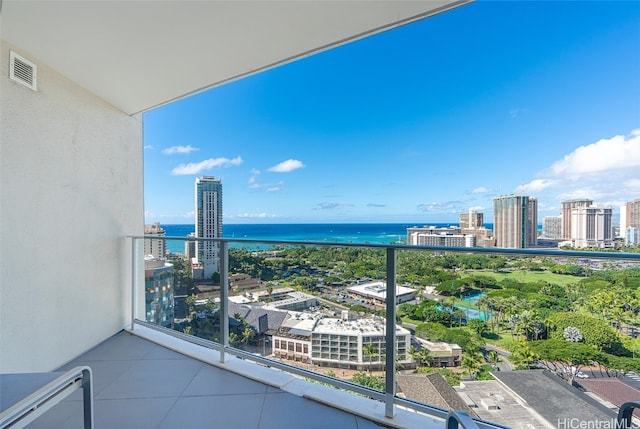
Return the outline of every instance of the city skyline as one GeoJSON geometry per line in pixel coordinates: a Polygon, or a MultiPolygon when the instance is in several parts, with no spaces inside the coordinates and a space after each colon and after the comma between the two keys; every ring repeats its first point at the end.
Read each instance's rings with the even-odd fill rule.
{"type": "Polygon", "coordinates": [[[224,223],[454,223],[460,214],[472,209],[483,212],[487,223],[493,222],[493,197],[521,193],[538,199],[538,219],[560,214],[562,201],[584,197],[614,208],[614,222],[618,223],[619,206],[640,197],[640,54],[640,4],[632,2],[477,2],[438,16],[362,40],[234,82],[145,113],[145,223],[193,223],[193,179],[206,174],[220,179],[225,187],[224,223]]]}

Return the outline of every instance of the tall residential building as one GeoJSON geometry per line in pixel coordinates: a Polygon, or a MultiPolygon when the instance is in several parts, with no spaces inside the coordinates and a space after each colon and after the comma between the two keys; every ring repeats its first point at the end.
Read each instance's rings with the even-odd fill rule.
{"type": "MultiPolygon", "coordinates": [[[[222,185],[220,180],[210,176],[204,176],[195,180],[195,232],[197,238],[222,238],[222,185]]],[[[204,277],[208,278],[216,272],[219,272],[219,243],[198,241],[196,243],[196,263],[200,264],[202,268],[204,277]]]]}
{"type": "Polygon", "coordinates": [[[561,217],[562,217],[561,240],[572,240],[572,211],[574,208],[585,207],[589,207],[593,204],[593,200],[583,199],[576,199],[562,202],[561,217]]]}
{"type": "Polygon", "coordinates": [[[543,231],[542,236],[549,239],[561,239],[562,223],[562,216],[548,216],[543,218],[543,231]]]}
{"type": "Polygon", "coordinates": [[[532,197],[519,195],[507,195],[494,198],[494,234],[496,241],[496,247],[509,248],[520,248],[535,247],[537,243],[537,199],[532,197]]]}
{"type": "Polygon", "coordinates": [[[173,328],[174,316],[174,266],[163,258],[156,258],[151,255],[147,255],[144,262],[145,278],[145,299],[146,321],[158,325],[169,328],[173,328]]]}
{"type": "MultiPolygon", "coordinates": [[[[166,240],[162,239],[144,239],[144,255],[152,255],[156,258],[160,259],[165,258],[166,254],[166,240]]],[[[161,237],[165,237],[165,230],[161,227],[159,222],[154,223],[145,225],[144,230],[144,235],[149,235],[161,237]]]]}
{"type": "Polygon", "coordinates": [[[640,228],[640,199],[634,199],[636,200],[626,203],[626,214],[625,218],[626,220],[625,227],[627,228],[629,227],[640,228]]]}
{"type": "Polygon", "coordinates": [[[640,228],[636,227],[628,227],[626,228],[625,239],[625,245],[630,246],[636,246],[640,244],[640,228]]]}
{"type": "Polygon", "coordinates": [[[460,213],[459,218],[460,228],[463,229],[481,228],[484,226],[483,213],[471,210],[467,213],[460,213]]]}
{"type": "MultiPolygon", "coordinates": [[[[186,242],[185,240],[185,258],[189,261],[191,262],[196,255],[196,241],[191,241],[187,240],[186,242]]],[[[196,237],[196,236],[195,232],[188,234],[188,238],[196,237]]]]}
{"type": "Polygon", "coordinates": [[[613,238],[612,207],[591,206],[589,207],[577,207],[572,209],[572,218],[571,223],[572,227],[571,236],[572,246],[577,248],[590,247],[608,248],[613,246],[613,238]]]}

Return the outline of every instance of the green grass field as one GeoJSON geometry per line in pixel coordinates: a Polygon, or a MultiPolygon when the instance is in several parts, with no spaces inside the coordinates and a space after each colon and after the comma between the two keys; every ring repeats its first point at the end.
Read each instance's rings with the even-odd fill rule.
{"type": "Polygon", "coordinates": [[[568,275],[557,274],[546,271],[516,271],[507,273],[487,271],[483,271],[481,272],[475,272],[475,274],[487,275],[495,278],[499,281],[506,278],[514,279],[520,282],[532,282],[545,281],[552,284],[564,285],[572,283],[576,283],[585,277],[579,277],[568,275]]]}

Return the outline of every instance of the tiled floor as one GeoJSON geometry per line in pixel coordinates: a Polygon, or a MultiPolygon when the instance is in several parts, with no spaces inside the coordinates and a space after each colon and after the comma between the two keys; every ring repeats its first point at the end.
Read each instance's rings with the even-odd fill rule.
{"type": "MultiPolygon", "coordinates": [[[[350,414],[260,383],[185,356],[128,333],[120,332],[59,370],[65,370],[81,365],[90,366],[93,372],[95,429],[217,428],[260,429],[297,429],[301,428],[370,429],[382,427],[350,414]]],[[[28,426],[29,429],[52,428],[83,428],[81,393],[77,392],[28,426]]]]}

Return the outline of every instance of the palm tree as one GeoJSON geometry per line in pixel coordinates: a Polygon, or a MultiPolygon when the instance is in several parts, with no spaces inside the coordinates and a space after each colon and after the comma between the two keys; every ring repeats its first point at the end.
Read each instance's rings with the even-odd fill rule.
{"type": "Polygon", "coordinates": [[[268,294],[268,298],[270,298],[272,294],[274,287],[273,289],[273,284],[270,282],[268,282],[266,286],[266,291],[268,294]]]}
{"type": "Polygon", "coordinates": [[[368,357],[369,364],[368,369],[370,374],[371,372],[371,363],[373,359],[373,357],[377,355],[378,354],[378,350],[376,346],[372,344],[367,344],[363,346],[362,350],[364,355],[368,357]]]}
{"type": "Polygon", "coordinates": [[[500,358],[498,352],[495,350],[490,350],[488,353],[488,358],[491,363],[496,364],[500,361],[500,358]]]}
{"type": "Polygon", "coordinates": [[[244,344],[248,344],[249,340],[255,336],[255,332],[250,328],[248,327],[243,331],[242,336],[242,341],[246,343],[244,344]]]}
{"type": "Polygon", "coordinates": [[[418,360],[421,366],[431,366],[432,360],[432,358],[429,350],[423,347],[419,350],[417,354],[418,360]]]}
{"type": "Polygon", "coordinates": [[[469,372],[469,377],[475,377],[475,375],[480,366],[480,359],[478,355],[473,353],[464,353],[463,358],[461,363],[461,367],[465,369],[469,372]]]}

